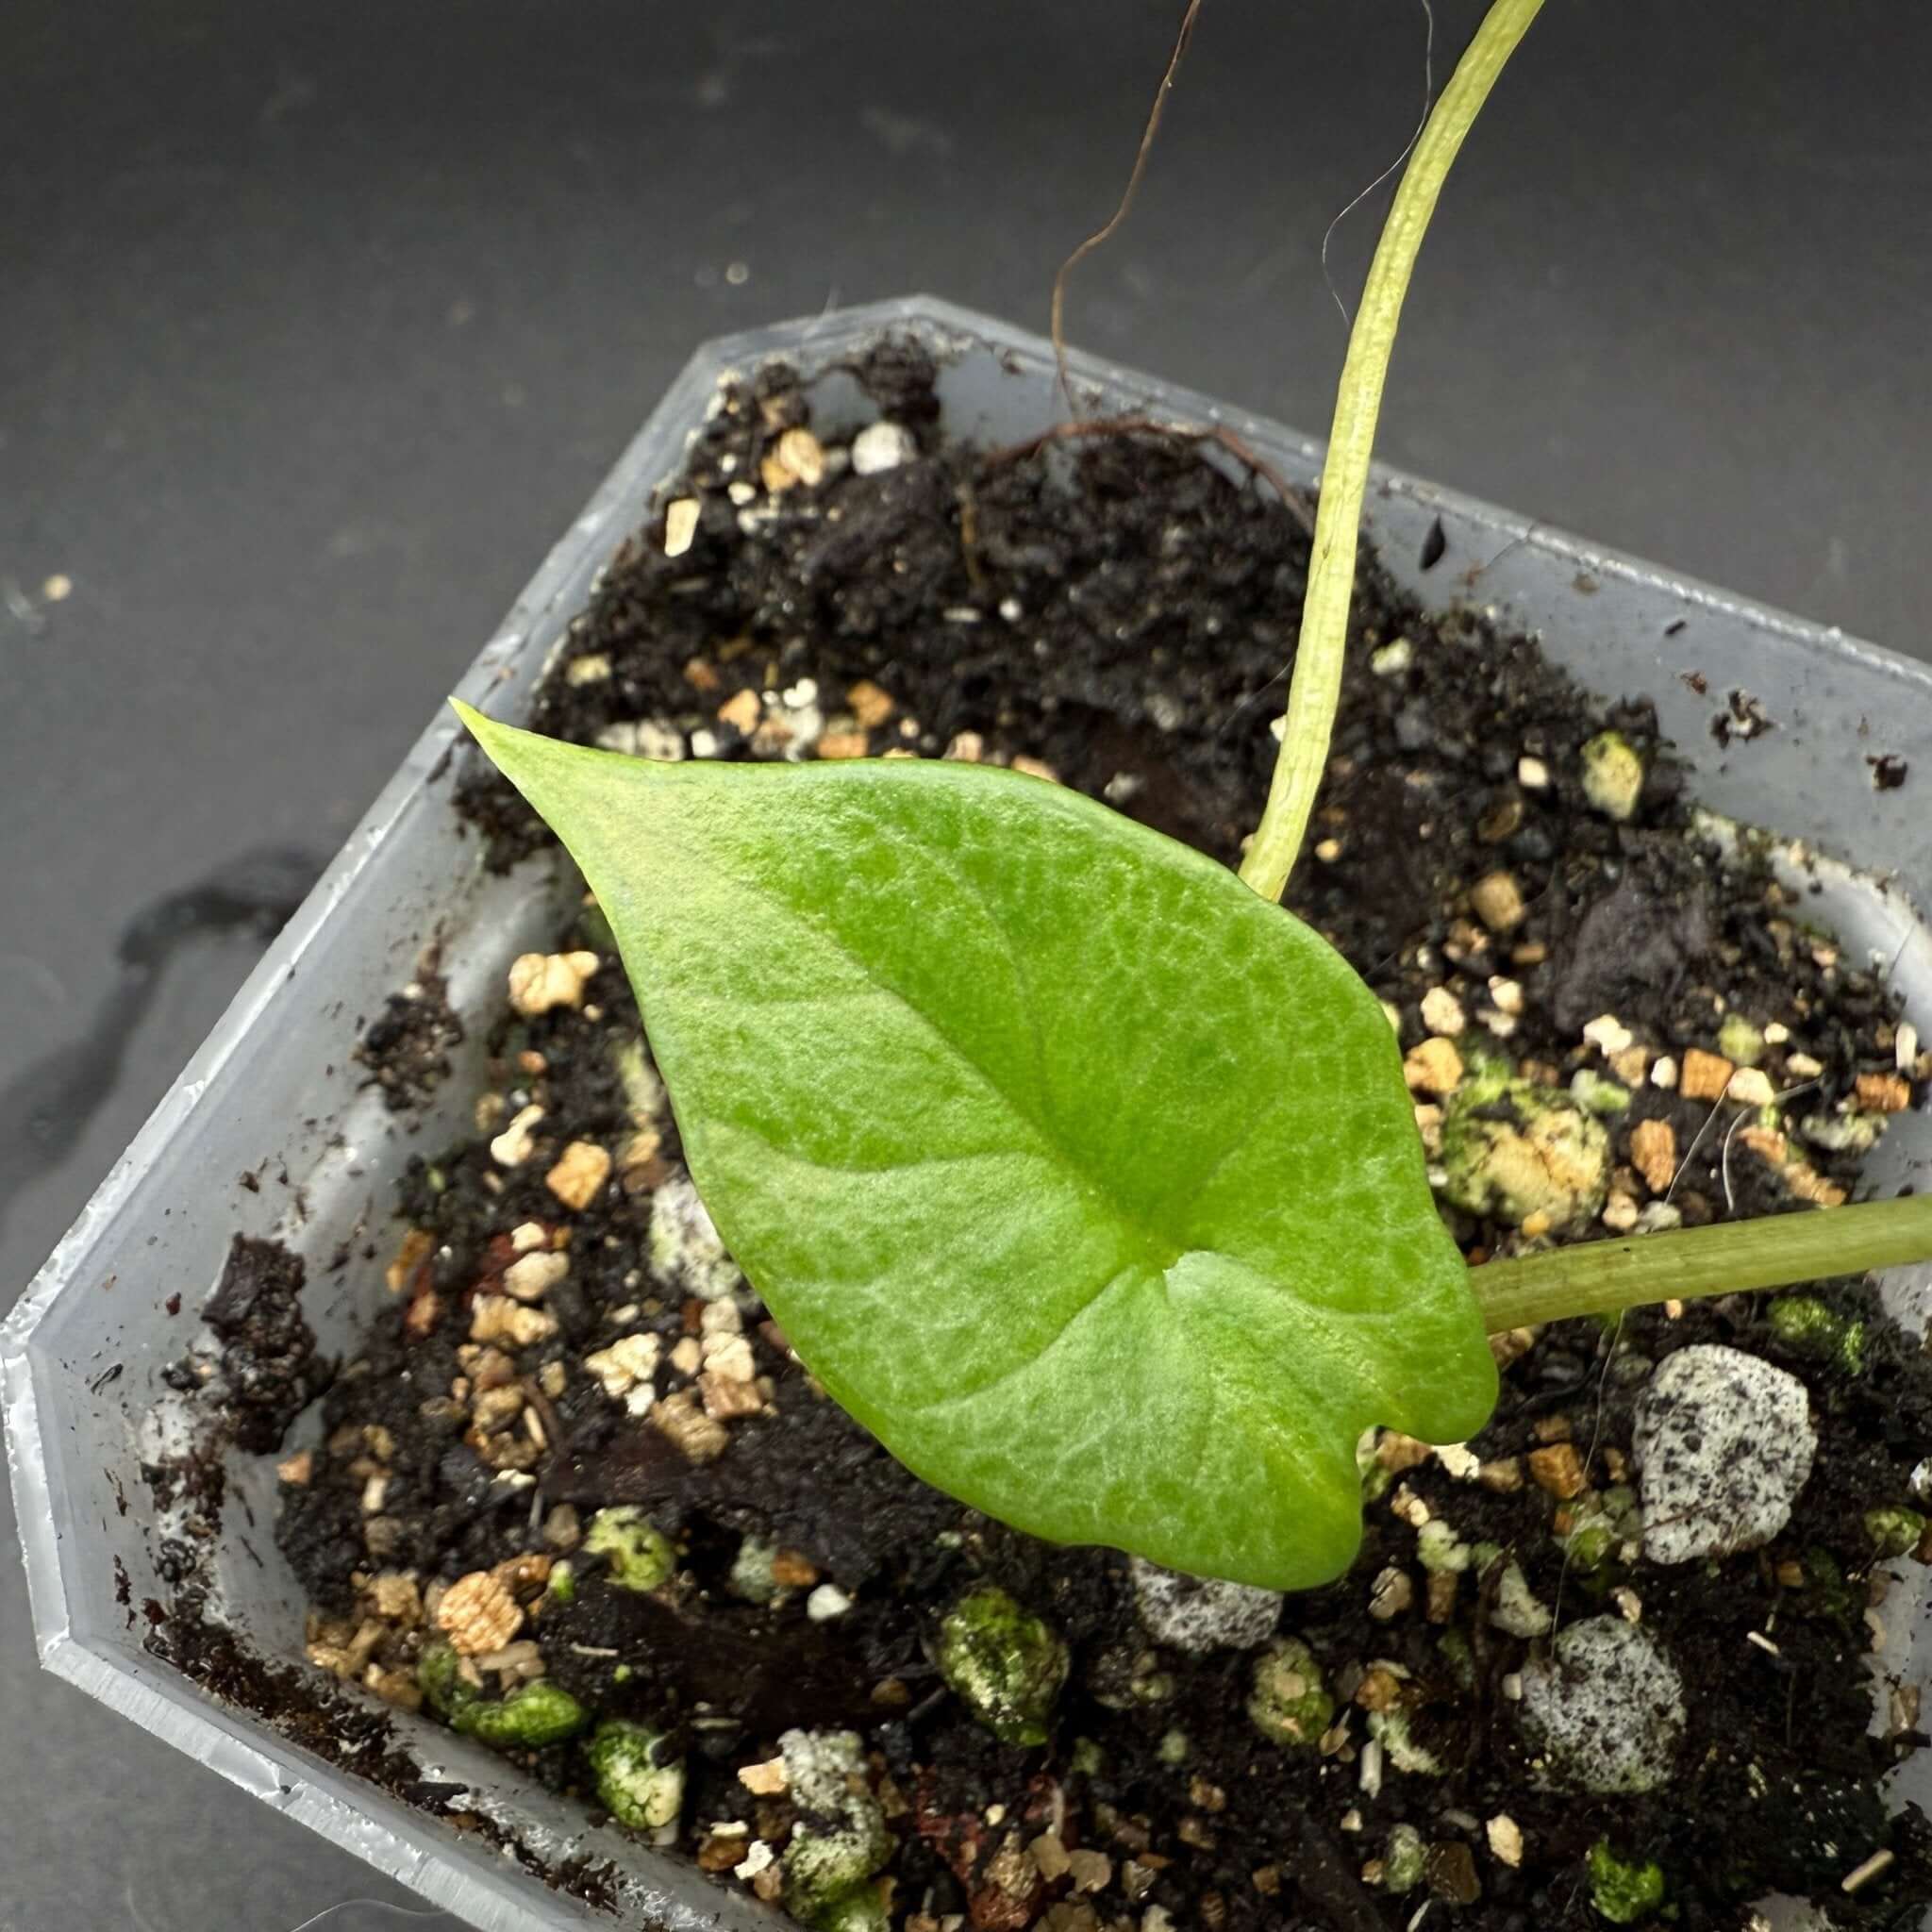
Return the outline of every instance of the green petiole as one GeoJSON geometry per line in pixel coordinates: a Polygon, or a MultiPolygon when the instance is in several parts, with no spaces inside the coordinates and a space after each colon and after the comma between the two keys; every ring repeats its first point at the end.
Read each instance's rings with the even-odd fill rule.
{"type": "Polygon", "coordinates": [[[1686,1300],[1768,1289],[1921,1261],[1932,1255],[1932,1193],[1564,1247],[1487,1264],[1471,1272],[1471,1283],[1491,1333],[1586,1313],[1607,1313],[1672,1299],[1686,1300]]]}
{"type": "Polygon", "coordinates": [[[1340,694],[1362,505],[1389,362],[1414,262],[1447,174],[1505,63],[1540,10],[1543,0],[1495,0],[1434,108],[1411,156],[1383,229],[1351,333],[1322,479],[1312,558],[1280,752],[1261,820],[1241,868],[1241,877],[1263,897],[1278,901],[1296,860],[1323,774],[1340,694]]]}
{"type": "MultiPolygon", "coordinates": [[[[1541,9],[1542,0],[1495,0],[1426,121],[1385,223],[1351,333],[1324,469],[1312,558],[1280,752],[1262,816],[1241,868],[1242,880],[1267,899],[1279,899],[1296,860],[1324,773],[1341,690],[1361,513],[1387,373],[1403,305],[1423,240],[1449,170],[1503,68],[1541,9]]],[[[1491,1264],[1474,1272],[1472,1281],[1491,1332],[1586,1312],[1607,1312],[1659,1301],[1745,1291],[1920,1260],[1932,1254],[1932,1195],[1794,1216],[1567,1247],[1491,1264]]]]}

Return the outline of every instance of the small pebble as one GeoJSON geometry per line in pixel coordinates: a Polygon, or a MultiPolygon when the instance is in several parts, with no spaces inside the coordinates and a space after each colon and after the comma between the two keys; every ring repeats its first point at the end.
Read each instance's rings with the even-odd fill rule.
{"type": "Polygon", "coordinates": [[[1526,756],[1519,759],[1517,770],[1518,782],[1524,790],[1537,791],[1547,789],[1550,782],[1548,768],[1544,761],[1538,758],[1526,756]]]}
{"type": "Polygon", "coordinates": [[[1687,1718],[1682,1680],[1674,1666],[1646,1632],[1612,1613],[1572,1624],[1555,1641],[1550,1657],[1532,1660],[1523,1673],[1521,1721],[1550,1781],[1601,1795],[1647,1792],[1666,1783],[1673,1774],[1687,1718]]]}
{"type": "Polygon", "coordinates": [[[1645,774],[1641,756],[1624,734],[1611,730],[1598,734],[1582,746],[1582,789],[1591,808],[1616,822],[1627,821],[1633,814],[1643,788],[1645,774]]]}
{"type": "Polygon", "coordinates": [[[1907,1081],[1895,1073],[1862,1073],[1856,1077],[1855,1090],[1857,1104],[1863,1110],[1882,1114],[1890,1114],[1905,1110],[1910,1104],[1910,1089],[1907,1081]]]}
{"type": "Polygon", "coordinates": [[[1421,1014],[1424,1025],[1432,1035],[1453,1037],[1463,1033],[1467,1023],[1465,1012],[1459,1001],[1445,987],[1434,987],[1424,993],[1421,1002],[1421,1014]]]}
{"type": "Polygon", "coordinates": [[[1645,1523],[1643,1552],[1654,1562],[1672,1564],[1762,1547],[1783,1529],[1810,1473],[1817,1441],[1805,1384],[1781,1369],[1735,1348],[1707,1343],[1678,1350],[1658,1367],[1638,1401],[1633,1440],[1645,1523]]]}
{"type": "Polygon", "coordinates": [[[833,1584],[824,1582],[810,1591],[806,1601],[806,1613],[809,1621],[816,1623],[827,1622],[844,1615],[852,1607],[852,1600],[833,1584]]]}
{"type": "Polygon", "coordinates": [[[1479,880],[1471,890],[1471,903],[1478,917],[1491,932],[1507,933],[1521,924],[1526,912],[1519,886],[1513,876],[1506,872],[1494,872],[1479,880]]]}
{"type": "Polygon", "coordinates": [[[852,471],[860,475],[870,475],[889,471],[915,459],[918,454],[917,442],[911,432],[899,424],[882,420],[870,425],[854,438],[851,447],[852,471]]]}
{"type": "Polygon", "coordinates": [[[582,950],[565,954],[525,954],[516,958],[508,969],[508,1001],[513,1009],[524,1016],[539,1016],[559,1006],[575,1009],[581,1005],[584,985],[596,972],[600,962],[597,953],[582,950]]]}
{"type": "Polygon", "coordinates": [[[639,1384],[649,1386],[658,1367],[661,1350],[660,1339],[655,1335],[628,1335],[584,1358],[584,1368],[598,1381],[607,1396],[613,1400],[623,1400],[639,1384]]]}
{"type": "Polygon", "coordinates": [[[666,508],[663,550],[665,557],[674,558],[685,555],[691,548],[698,526],[701,505],[696,498],[686,497],[674,500],[666,508]]]}
{"type": "Polygon", "coordinates": [[[1522,1829],[1507,1813],[1500,1813],[1487,1821],[1486,1839],[1492,1855],[1505,1865],[1514,1868],[1521,1866],[1524,1846],[1522,1829]]]}
{"type": "Polygon", "coordinates": [[[1631,1162],[1652,1191],[1660,1196],[1667,1192],[1674,1177],[1677,1164],[1677,1151],[1674,1128],[1669,1121],[1653,1119],[1636,1123],[1630,1133],[1630,1153],[1631,1162]]]}
{"type": "Polygon", "coordinates": [[[723,1422],[705,1412],[692,1391],[686,1391],[652,1405],[650,1422],[693,1464],[712,1461],[729,1446],[729,1433],[723,1422]]]}
{"type": "Polygon", "coordinates": [[[1763,1056],[1767,1042],[1766,1034],[1742,1013],[1734,1011],[1725,1016],[1719,1030],[1718,1051],[1735,1064],[1743,1067],[1755,1066],[1763,1056]]]}
{"type": "Polygon", "coordinates": [[[1094,1892],[1102,1890],[1111,1882],[1113,1875],[1113,1861],[1108,1856],[1096,1850],[1083,1848],[1071,1851],[1067,1856],[1067,1874],[1076,1890],[1094,1892]]]}
{"type": "Polygon", "coordinates": [[[1690,1100],[1715,1101],[1724,1096],[1736,1070],[1730,1061],[1702,1049],[1692,1048],[1684,1055],[1678,1090],[1690,1100]]]}
{"type": "Polygon", "coordinates": [[[1398,1490],[1389,1505],[1391,1513],[1412,1528],[1419,1531],[1433,1519],[1426,1502],[1405,1485],[1398,1490]]]}
{"type": "Polygon", "coordinates": [[[660,762],[681,762],[686,758],[687,747],[683,731],[662,720],[644,719],[616,722],[600,729],[594,741],[599,748],[660,762]]]}
{"type": "Polygon", "coordinates": [[[1677,1087],[1679,1078],[1679,1067],[1676,1059],[1670,1056],[1662,1056],[1651,1067],[1650,1077],[1651,1083],[1659,1090],[1672,1091],[1677,1087]]]}
{"type": "Polygon", "coordinates": [[[773,451],[760,464],[761,477],[768,491],[776,495],[796,486],[816,487],[825,475],[825,458],[823,447],[810,430],[798,425],[782,432],[773,451]]]}
{"type": "Polygon", "coordinates": [[[502,1283],[506,1292],[521,1302],[538,1301],[569,1274],[569,1260],[567,1255],[546,1252],[526,1253],[506,1269],[502,1283]]]}
{"type": "Polygon", "coordinates": [[[1587,1480],[1581,1455],[1574,1442],[1563,1441],[1531,1451],[1527,1458],[1532,1480],[1547,1493],[1562,1501],[1574,1499],[1586,1488],[1587,1480]]]}
{"type": "Polygon", "coordinates": [[[1606,1057],[1624,1051],[1633,1043],[1634,1035],[1614,1015],[1605,1014],[1588,1023],[1582,1029],[1582,1039],[1597,1047],[1606,1057]]]}
{"type": "Polygon", "coordinates": [[[781,1757],[740,1768],[738,1774],[739,1783],[755,1795],[771,1796],[782,1793],[789,1788],[789,1776],[785,1759],[781,1757]]]}
{"type": "Polygon", "coordinates": [[[1431,1845],[1426,1855],[1425,1867],[1426,1881],[1433,1895],[1458,1906],[1474,1905],[1481,1897],[1481,1885],[1475,1870],[1474,1855],[1467,1844],[1453,1840],[1431,1845]]]}
{"type": "Polygon", "coordinates": [[[1650,1055],[1644,1047],[1635,1044],[1620,1052],[1607,1057],[1607,1062],[1619,1080],[1633,1088],[1642,1085],[1646,1076],[1650,1062],[1650,1055]]]}
{"type": "Polygon", "coordinates": [[[589,1207],[608,1177],[612,1168],[612,1158],[607,1150],[592,1142],[579,1141],[569,1143],[545,1177],[547,1189],[566,1207],[577,1212],[589,1207]]]}
{"type": "Polygon", "coordinates": [[[1635,1228],[1640,1218],[1639,1203],[1626,1192],[1613,1190],[1608,1195],[1601,1214],[1603,1224],[1615,1232],[1629,1232],[1635,1228]]]}
{"type": "Polygon", "coordinates": [[[1391,1566],[1378,1573],[1372,1587],[1368,1613],[1378,1622],[1390,1622],[1411,1607],[1414,1595],[1413,1581],[1406,1571],[1391,1566]]]}
{"type": "Polygon", "coordinates": [[[1195,1655],[1224,1649],[1250,1649],[1269,1641],[1278,1620],[1283,1600],[1279,1592],[1236,1583],[1199,1578],[1170,1571],[1137,1557],[1130,1559],[1129,1569],[1141,1622],[1157,1642],[1195,1655]]]}
{"type": "Polygon", "coordinates": [[[1519,1564],[1508,1561],[1495,1580],[1494,1602],[1490,1613],[1490,1624],[1507,1633],[1526,1640],[1546,1636],[1553,1624],[1553,1613],[1534,1595],[1519,1564]]]}
{"type": "Polygon", "coordinates": [[[877,684],[870,680],[861,680],[849,687],[845,694],[846,702],[859,725],[867,730],[875,729],[890,721],[896,708],[896,701],[877,684]]]}
{"type": "Polygon", "coordinates": [[[1735,1103],[1755,1108],[1770,1106],[1774,1102],[1775,1091],[1768,1075],[1761,1068],[1738,1067],[1725,1086],[1726,1097],[1735,1103]]]}
{"type": "Polygon", "coordinates": [[[1405,1079],[1411,1091],[1440,1095],[1452,1093],[1463,1077],[1464,1064],[1456,1048],[1445,1038],[1432,1037],[1412,1049],[1404,1061],[1405,1079]]]}
{"type": "Polygon", "coordinates": [[[522,1108],[505,1130],[491,1141],[490,1149],[493,1161],[508,1169],[518,1167],[529,1158],[535,1145],[533,1129],[545,1116],[542,1107],[532,1104],[522,1108]]]}
{"type": "Polygon", "coordinates": [[[755,1357],[750,1342],[741,1334],[714,1331],[704,1337],[700,1344],[703,1363],[706,1369],[724,1379],[746,1383],[753,1381],[757,1373],[755,1357]]]}
{"type": "Polygon", "coordinates": [[[1377,1437],[1374,1447],[1375,1462],[1392,1474],[1399,1474],[1420,1466],[1431,1457],[1431,1445],[1399,1431],[1384,1429],[1377,1437]]]}
{"type": "Polygon", "coordinates": [[[507,1295],[481,1295],[476,1297],[472,1309],[471,1340],[480,1343],[507,1342],[517,1348],[534,1345],[556,1335],[558,1326],[556,1317],[545,1310],[523,1305],[507,1295]]]}
{"type": "Polygon", "coordinates": [[[742,1275],[728,1254],[691,1180],[684,1174],[666,1181],[652,1196],[648,1249],[653,1273],[659,1281],[708,1302],[733,1293],[742,1283],[742,1275]]]}

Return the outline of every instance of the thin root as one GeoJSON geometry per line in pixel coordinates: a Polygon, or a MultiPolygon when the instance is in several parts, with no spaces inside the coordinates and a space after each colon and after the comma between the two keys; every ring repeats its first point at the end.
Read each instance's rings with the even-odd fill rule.
{"type": "MultiPolygon", "coordinates": [[[[1072,387],[1064,332],[1065,293],[1072,272],[1085,258],[1107,242],[1125,220],[1143,177],[1166,106],[1199,18],[1204,0],[1189,0],[1175,40],[1147,117],[1132,168],[1119,203],[1110,218],[1072,251],[1058,269],[1052,288],[1050,332],[1058,385],[1073,419],[1024,442],[992,453],[985,459],[988,469],[1029,456],[1053,441],[1115,434],[1147,434],[1193,443],[1211,441],[1225,450],[1251,472],[1267,479],[1287,509],[1311,537],[1315,520],[1305,494],[1291,491],[1285,479],[1238,435],[1222,425],[1207,427],[1164,423],[1142,415],[1100,420],[1083,419],[1072,387]]],[[[969,574],[974,561],[969,541],[967,551],[969,574]]]]}
{"type": "Polygon", "coordinates": [[[1166,104],[1197,23],[1204,0],[1189,0],[1171,55],[1148,115],[1132,170],[1116,209],[1105,225],[1077,245],[1061,264],[1053,282],[1050,329],[1060,387],[1070,410],[1077,414],[1068,372],[1063,327],[1064,296],[1067,283],[1074,267],[1110,238],[1124,221],[1143,176],[1166,104]]]}

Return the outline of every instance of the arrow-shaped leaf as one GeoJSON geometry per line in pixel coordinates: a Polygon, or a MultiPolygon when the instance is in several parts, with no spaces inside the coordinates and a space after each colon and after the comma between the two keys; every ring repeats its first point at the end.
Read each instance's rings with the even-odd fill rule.
{"type": "Polygon", "coordinates": [[[1309,1587],[1345,1569],[1360,1536],[1356,1439],[1373,1422],[1446,1442],[1479,1427],[1494,1399],[1495,1374],[1465,1267],[1433,1207],[1393,1036],[1373,994],[1325,941],[1211,861],[1072,791],[992,768],[908,760],[775,766],[652,762],[545,741],[459,708],[491,757],[565,841],[616,931],[698,1187],[739,1263],[826,1389],[913,1471],[973,1506],[1040,1537],[1120,1546],[1177,1569],[1282,1589],[1309,1587]]]}

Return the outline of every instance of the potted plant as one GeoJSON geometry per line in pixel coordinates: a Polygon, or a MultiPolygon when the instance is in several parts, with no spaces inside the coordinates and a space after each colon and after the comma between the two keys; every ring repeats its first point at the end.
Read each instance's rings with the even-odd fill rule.
{"type": "MultiPolygon", "coordinates": [[[[960,317],[859,325],[696,381],[467,694],[608,755],[556,752],[477,720],[489,745],[568,835],[594,888],[519,860],[541,835],[499,784],[463,780],[464,840],[442,800],[448,732],[418,762],[382,878],[358,869],[361,948],[328,983],[382,1019],[326,1072],[244,1023],[204,1076],[272,1074],[290,1119],[321,1078],[306,1209],[229,1247],[226,1191],[194,1232],[207,1326],[175,1336],[149,1262],[124,1324],[154,1506],[129,1555],[169,1583],[145,1645],[71,1625],[81,1544],[29,1550],[50,1659],[122,1702],[158,1657],[227,1705],[175,1693],[174,1722],[255,1776],[236,1707],[299,1724],[306,1776],[272,1780],[467,1911],[540,1924],[488,1840],[541,1861],[571,1895],[634,1898],[662,1917],[731,1909],[624,1841],[655,1841],[815,1924],[1272,1924],[1736,1923],[1779,1887],[1894,1918],[1924,1880],[1923,1825],[1886,1820],[1881,1780],[1917,1728],[1903,1702],[1870,1738],[1862,1652],[1903,1641],[1918,1545],[1926,1367],[1868,1291],[1753,1291],[1923,1253],[1919,1208],[1843,1199],[1903,1177],[1926,1071],[1897,997],[1924,969],[1901,902],[1795,854],[1698,815],[1696,792],[1790,830],[1794,774],[1815,779],[1800,828],[1890,867],[1924,858],[1890,781],[1929,730],[1925,678],[1544,540],[1395,485],[1379,507],[1385,565],[1471,570],[1498,613],[1352,563],[1378,374],[1353,357],[1312,548],[1292,499],[1165,424],[1205,424],[1201,407],[1138,408],[1139,431],[974,446],[949,433],[940,358],[960,317]],[[1917,703],[1881,743],[1768,729],[1824,660],[1864,704],[1917,703]],[[1561,591],[1577,657],[1611,635],[1627,695],[1593,699],[1522,631],[1561,591]],[[1228,869],[1278,748],[1267,721],[1306,607],[1278,786],[1240,882],[1228,869]],[[213,1470],[279,1518],[277,1566],[251,1578],[213,1470]],[[593,563],[715,395],[676,478],[591,592],[593,563]],[[1748,736],[1738,778],[1693,764],[1713,706],[1748,736]],[[401,1182],[405,1229],[373,1245],[366,1163],[401,1182]],[[341,1241],[356,1305],[330,1319],[313,1285],[341,1241]],[[459,1809],[474,1836],[455,1845],[399,1801],[459,1809]],[[1653,640],[1673,624],[1692,641],[1658,690],[1653,640]],[[374,1705],[276,1665],[296,1648],[374,1705]],[[277,1456],[223,1459],[204,1417],[277,1456]],[[848,1407],[958,1503],[883,1453],[848,1407]]],[[[110,1411],[81,1452],[49,1457],[42,1420],[75,1306],[143,1224],[125,1198],[183,1176],[124,1174],[114,1227],[83,1230],[13,1330],[8,1359],[23,1522],[78,1521],[86,1457],[127,1458],[110,1411]]],[[[1425,203],[1525,7],[1506,3],[1447,94],[1409,177],[1425,203]]],[[[1023,347],[1007,428],[1037,432],[1051,361],[1023,347]]],[[[311,917],[242,998],[256,1023],[293,962],[329,938],[311,917]]],[[[1419,231],[1407,190],[1377,270],[1395,301],[1419,231]]],[[[1296,489],[1310,473],[1274,435],[1236,440],[1296,489]]],[[[1357,340],[1372,364],[1393,326],[1373,286],[1357,340]]],[[[234,1165],[200,1120],[201,1171],[234,1165]]]]}

